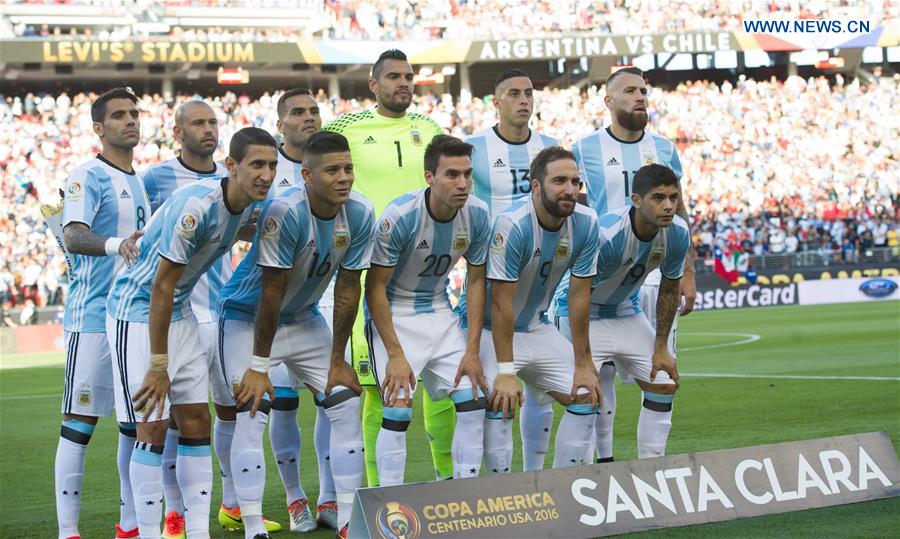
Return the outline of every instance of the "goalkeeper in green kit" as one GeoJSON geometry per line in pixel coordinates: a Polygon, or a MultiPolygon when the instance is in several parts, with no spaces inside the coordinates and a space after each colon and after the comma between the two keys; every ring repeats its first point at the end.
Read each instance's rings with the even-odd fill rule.
{"type": "MultiPolygon", "coordinates": [[[[424,179],[424,151],[433,137],[445,133],[434,121],[425,116],[407,111],[412,102],[413,88],[413,70],[404,52],[393,49],[382,53],[373,66],[369,86],[376,97],[376,107],[362,112],[343,114],[322,128],[342,134],[349,141],[355,176],[353,189],[365,196],[374,204],[377,219],[389,203],[399,196],[427,186],[424,179]]],[[[363,327],[363,317],[359,316],[351,338],[352,359],[365,395],[362,416],[366,471],[369,486],[378,486],[375,443],[382,423],[382,400],[372,372],[363,327]]],[[[431,448],[437,479],[452,478],[451,444],[455,425],[455,411],[450,398],[433,403],[423,391],[425,427],[431,448]]]]}

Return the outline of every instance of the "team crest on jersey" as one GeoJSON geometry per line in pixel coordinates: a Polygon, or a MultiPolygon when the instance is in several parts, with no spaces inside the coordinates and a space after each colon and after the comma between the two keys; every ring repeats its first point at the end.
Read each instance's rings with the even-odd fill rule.
{"type": "Polygon", "coordinates": [[[421,136],[419,132],[415,130],[414,130],[410,132],[412,143],[417,146],[421,146],[422,144],[422,140],[421,136]]]}
{"type": "Polygon", "coordinates": [[[335,230],[333,238],[333,247],[336,249],[345,249],[348,247],[350,239],[350,235],[348,231],[343,228],[335,230]]]}
{"type": "Polygon", "coordinates": [[[176,231],[182,236],[187,239],[193,238],[194,234],[197,224],[197,219],[192,215],[189,214],[182,216],[180,223],[176,228],[176,231]]]}
{"type": "Polygon", "coordinates": [[[501,232],[499,232],[494,235],[492,242],[492,250],[497,251],[501,251],[505,249],[506,239],[501,232]]]}
{"type": "Polygon", "coordinates": [[[556,247],[555,256],[557,258],[565,258],[569,257],[571,250],[570,246],[568,242],[564,240],[559,242],[556,247]]]}
{"type": "Polygon", "coordinates": [[[656,162],[655,157],[651,155],[647,154],[648,155],[644,155],[642,160],[643,164],[644,165],[648,165],[657,163],[656,162]]]}
{"type": "Polygon", "coordinates": [[[465,251],[468,245],[468,235],[464,233],[459,233],[455,238],[453,242],[452,249],[455,251],[465,251]]]}
{"type": "Polygon", "coordinates": [[[664,253],[664,249],[660,246],[655,246],[652,250],[650,254],[649,260],[649,264],[654,264],[660,262],[662,258],[664,253]]]}
{"type": "Polygon", "coordinates": [[[264,231],[264,238],[267,239],[276,240],[280,237],[279,231],[279,227],[277,222],[274,218],[270,217],[266,219],[263,227],[264,231]]]}
{"type": "Polygon", "coordinates": [[[84,406],[89,406],[92,402],[92,392],[88,389],[82,389],[78,394],[78,401],[79,405],[84,406]]]}

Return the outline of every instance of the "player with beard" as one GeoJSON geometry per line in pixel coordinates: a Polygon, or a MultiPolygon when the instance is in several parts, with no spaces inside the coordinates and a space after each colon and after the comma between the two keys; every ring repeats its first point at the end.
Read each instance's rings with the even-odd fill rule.
{"type": "MultiPolygon", "coordinates": [[[[394,198],[427,186],[424,179],[424,151],[435,136],[443,134],[443,130],[429,117],[407,111],[412,103],[413,71],[404,52],[392,49],[382,53],[373,65],[369,86],[376,98],[376,107],[362,112],[344,114],[322,128],[343,134],[349,142],[356,174],[353,189],[368,198],[373,204],[377,218],[394,198]]],[[[378,486],[378,470],[376,460],[376,441],[382,424],[382,404],[371,368],[363,328],[362,317],[358,317],[351,340],[353,363],[364,389],[363,432],[368,486],[378,486]]],[[[424,398],[424,421],[430,444],[437,478],[450,478],[453,472],[451,449],[455,415],[453,403],[449,398],[433,403],[426,394],[424,398]]]]}
{"type": "MultiPolygon", "coordinates": [[[[578,141],[572,149],[579,163],[579,174],[585,183],[587,204],[600,216],[632,204],[630,197],[632,182],[637,170],[648,164],[661,164],[671,168],[681,181],[682,169],[675,145],[662,136],[647,132],[647,88],[642,70],[630,67],[615,71],[607,80],[604,102],[611,114],[611,126],[596,131],[578,141]]],[[[603,407],[597,417],[597,462],[613,461],[612,443],[616,401],[614,380],[617,367],[609,360],[601,366],[600,373],[605,401],[603,407]]],[[[691,312],[696,295],[695,274],[690,251],[688,251],[680,284],[683,300],[679,315],[684,316],[691,312]]],[[[656,326],[655,311],[661,275],[658,270],[648,275],[641,289],[641,303],[652,327],[656,326]]],[[[568,320],[565,286],[561,286],[556,295],[556,312],[561,330],[565,333],[568,320]]],[[[678,214],[689,226],[690,220],[684,201],[682,182],[678,181],[678,214]]],[[[668,338],[670,355],[675,356],[676,318],[668,338]]]]}
{"type": "Polygon", "coordinates": [[[494,218],[487,272],[490,306],[486,311],[481,343],[481,357],[485,375],[492,389],[484,429],[484,457],[489,474],[510,472],[513,446],[511,411],[522,402],[522,392],[515,375],[537,390],[539,403],[554,399],[566,408],[556,435],[554,468],[574,466],[589,461],[593,444],[595,416],[602,399],[599,381],[588,344],[588,307],[591,279],[596,274],[597,246],[600,235],[595,211],[575,203],[581,185],[574,155],[558,146],[541,150],[530,165],[532,195],[494,218]],[[571,273],[569,300],[572,318],[571,344],[545,316],[553,293],[566,271],[571,273]]]}

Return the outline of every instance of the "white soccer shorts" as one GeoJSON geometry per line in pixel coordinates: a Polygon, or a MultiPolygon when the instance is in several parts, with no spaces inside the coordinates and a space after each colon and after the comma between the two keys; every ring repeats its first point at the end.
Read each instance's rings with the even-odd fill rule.
{"type": "Polygon", "coordinates": [[[279,387],[284,388],[298,389],[301,385],[288,369],[285,363],[282,363],[269,371],[270,380],[274,387],[279,388],[279,387]]]}
{"type": "Polygon", "coordinates": [[[655,339],[655,332],[644,314],[635,314],[630,316],[593,320],[589,324],[590,347],[595,366],[599,369],[603,363],[612,360],[624,383],[629,383],[635,380],[658,384],[673,384],[674,382],[666,372],[662,371],[657,372],[656,381],[650,382],[650,375],[655,339]]]}
{"type": "MultiPolygon", "coordinates": [[[[646,282],[640,287],[639,294],[639,304],[642,311],[648,320],[655,333],[656,324],[656,308],[659,289],[659,284],[649,284],[646,282]]],[[[675,316],[667,343],[668,348],[670,353],[675,357],[676,353],[676,344],[679,315],[677,311],[675,316]]]]}
{"type": "MultiPolygon", "coordinates": [[[[527,332],[513,332],[513,363],[517,376],[539,392],[537,399],[542,405],[554,401],[547,393],[554,391],[569,395],[574,381],[574,352],[571,344],[553,324],[542,324],[535,329],[527,332]]],[[[497,362],[491,330],[484,328],[481,334],[481,356],[484,373],[489,385],[489,390],[493,390],[493,381],[497,374],[497,362]]]]}
{"type": "MultiPolygon", "coordinates": [[[[118,320],[107,314],[107,335],[113,356],[117,420],[121,422],[138,422],[145,420],[143,412],[135,409],[132,401],[134,394],[139,390],[150,367],[150,349],[149,324],[118,320]]],[[[200,338],[196,319],[192,314],[185,318],[170,323],[168,337],[169,361],[167,370],[171,385],[162,418],[168,420],[170,404],[186,404],[207,403],[209,398],[209,366],[206,352],[200,338]]],[[[147,415],[147,421],[157,421],[156,416],[147,415]]]]}
{"type": "Polygon", "coordinates": [[[64,333],[67,348],[64,390],[61,408],[62,414],[72,414],[96,417],[108,416],[112,411],[115,400],[114,395],[113,372],[109,341],[104,333],[68,332],[64,333]]]}
{"type": "Polygon", "coordinates": [[[218,340],[218,320],[213,320],[208,322],[203,322],[198,324],[198,331],[202,346],[207,356],[209,368],[208,369],[210,387],[214,403],[221,406],[227,406],[231,407],[235,406],[235,402],[231,390],[225,382],[225,378],[222,372],[221,361],[219,361],[218,340]]]}
{"type": "MultiPolygon", "coordinates": [[[[444,399],[457,390],[471,389],[472,383],[466,376],[460,382],[459,387],[454,387],[454,381],[466,348],[466,337],[460,325],[460,317],[452,311],[442,311],[404,316],[393,316],[394,329],[408,363],[417,379],[421,376],[421,382],[433,401],[444,399]]],[[[388,357],[384,344],[372,320],[367,320],[365,329],[375,378],[380,389],[384,382],[387,369],[388,357]]],[[[401,390],[400,395],[404,396],[405,392],[401,390]]]]}
{"type": "MultiPolygon", "coordinates": [[[[279,325],[271,348],[269,377],[283,362],[298,384],[310,385],[317,392],[324,392],[327,382],[332,346],[332,335],[322,315],[314,315],[307,319],[296,323],[279,325]]],[[[239,385],[245,373],[249,369],[251,356],[253,352],[254,322],[234,320],[220,320],[219,342],[225,380],[232,391],[239,385]]]]}

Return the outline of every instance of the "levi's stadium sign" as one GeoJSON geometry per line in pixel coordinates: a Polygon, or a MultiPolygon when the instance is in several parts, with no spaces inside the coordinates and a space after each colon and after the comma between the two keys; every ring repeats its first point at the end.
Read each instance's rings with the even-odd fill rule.
{"type": "Polygon", "coordinates": [[[602,464],[563,469],[358,490],[351,515],[349,537],[357,538],[401,539],[471,537],[593,537],[735,519],[900,496],[900,464],[887,433],[881,432],[602,464]]]}

